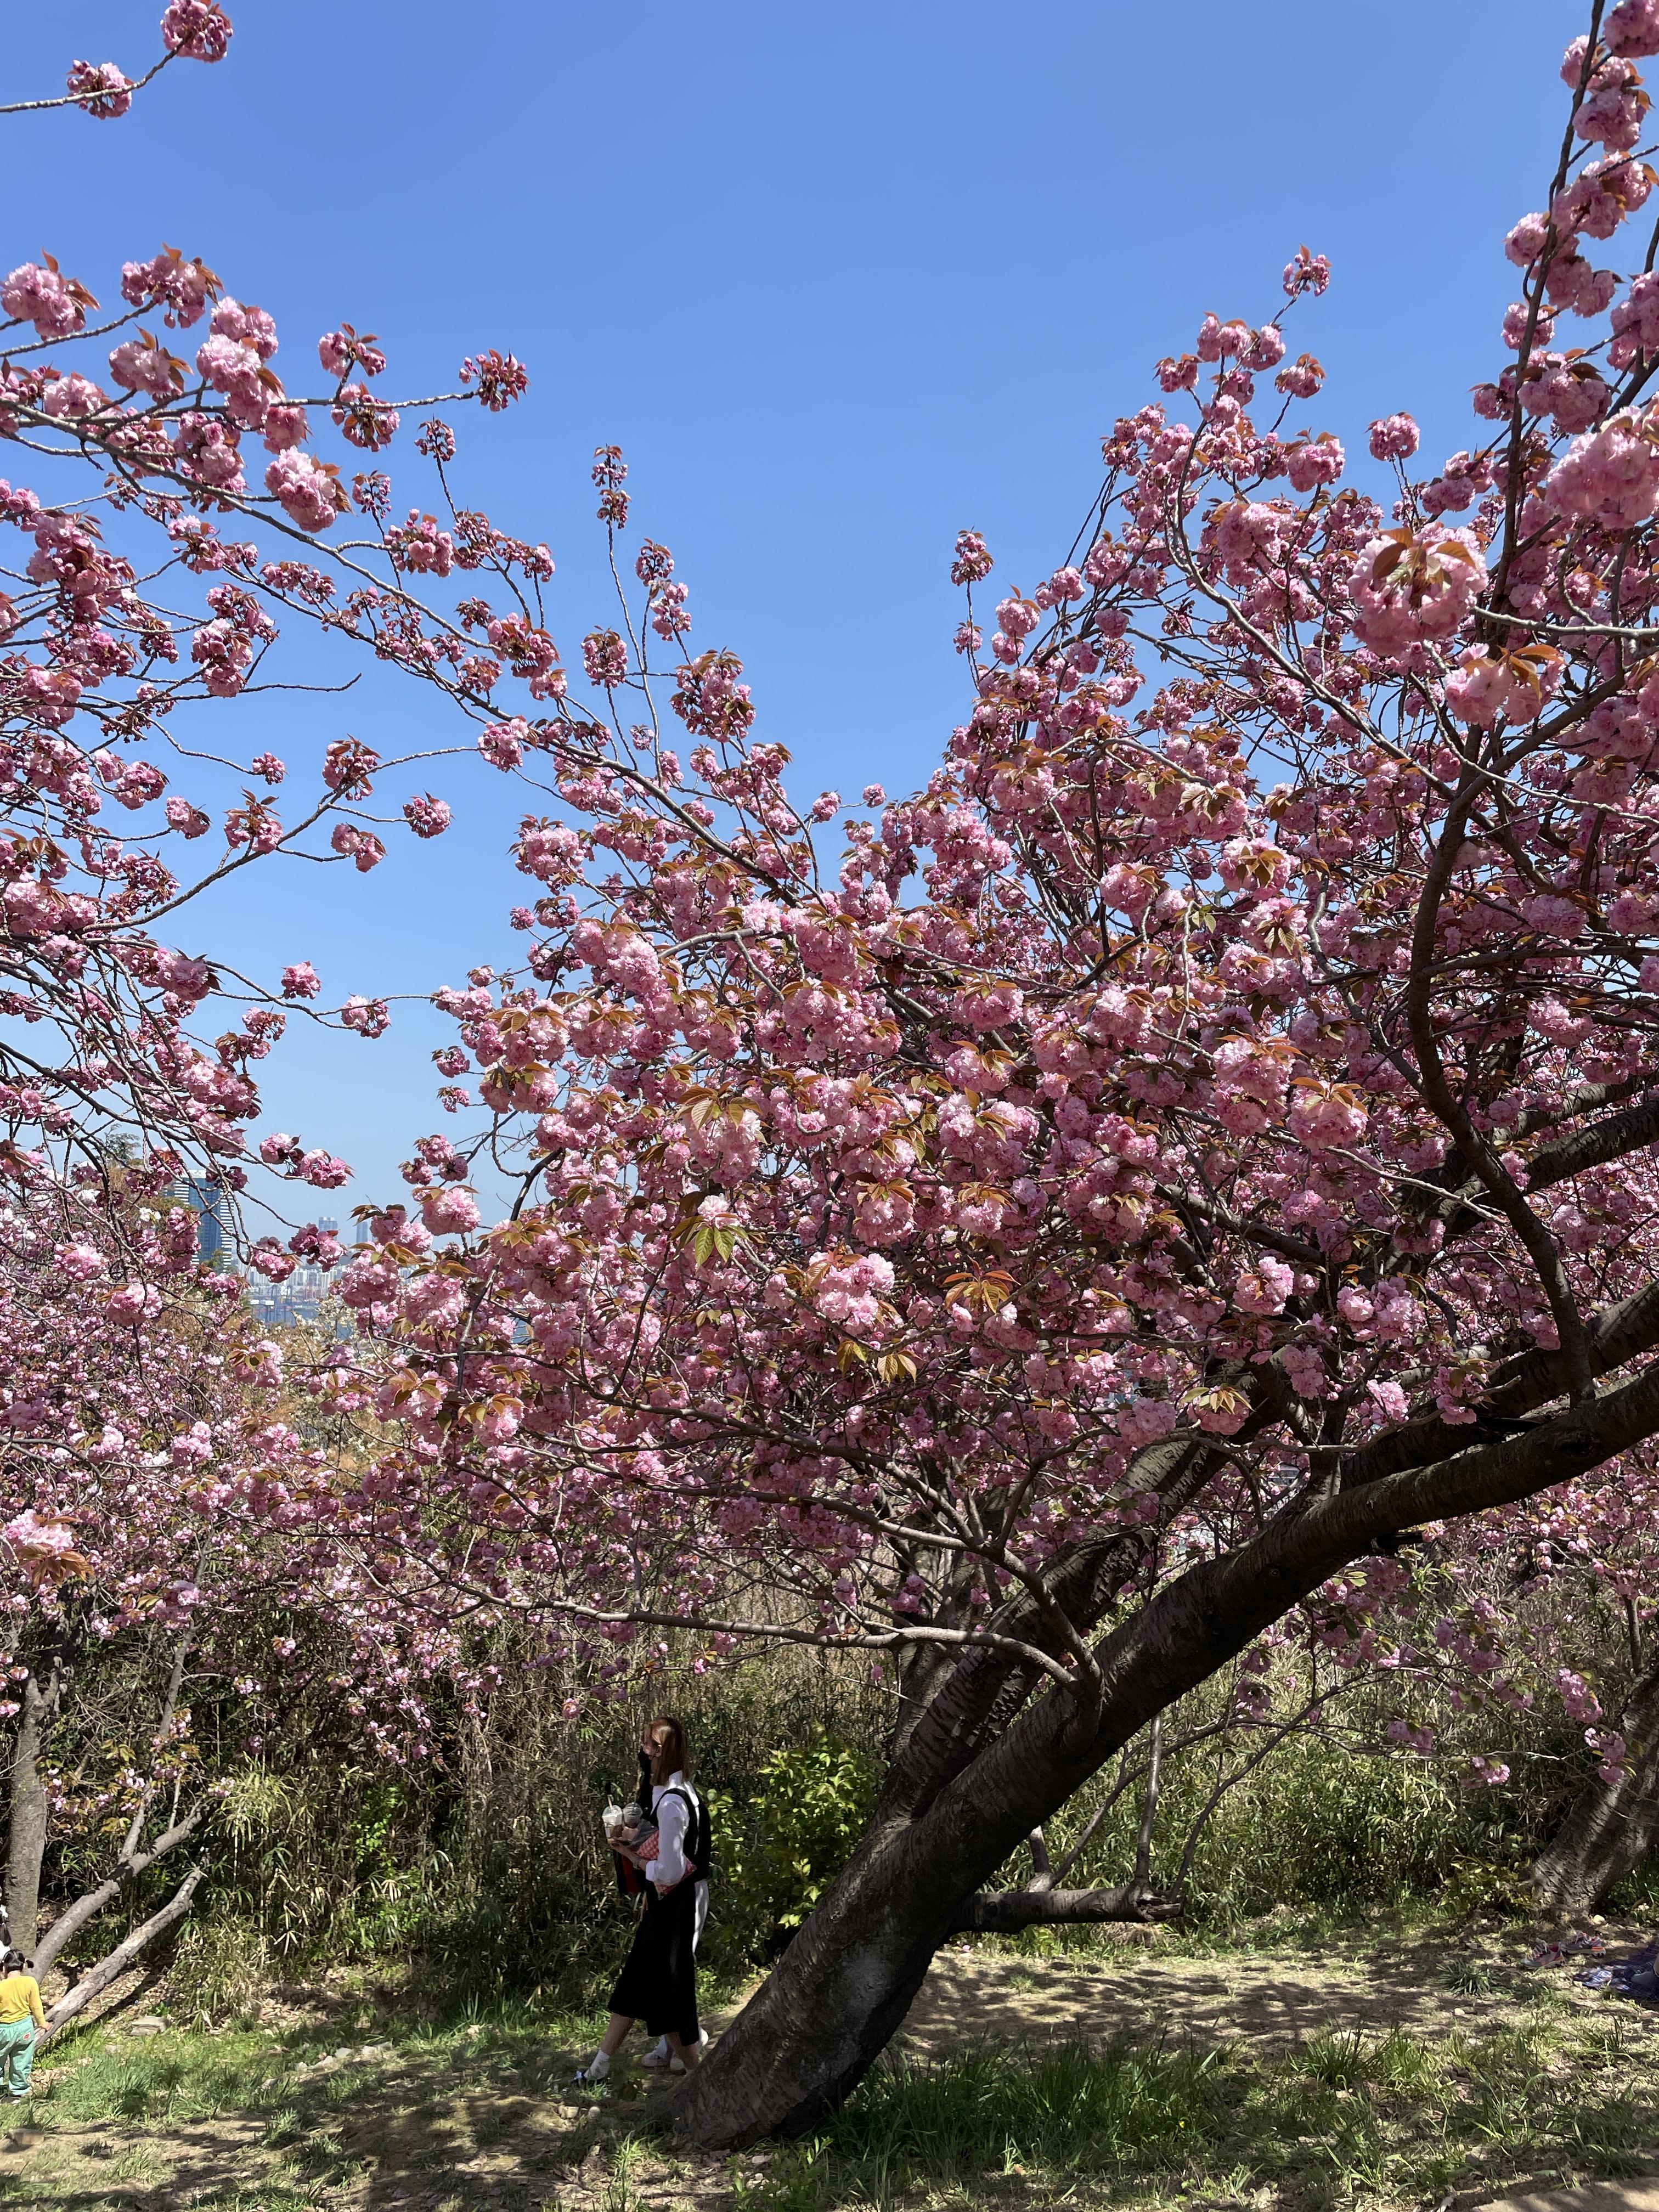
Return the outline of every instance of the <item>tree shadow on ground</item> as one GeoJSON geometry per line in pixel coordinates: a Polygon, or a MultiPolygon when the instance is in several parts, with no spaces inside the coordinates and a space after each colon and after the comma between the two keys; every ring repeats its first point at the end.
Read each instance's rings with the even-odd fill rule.
{"type": "MultiPolygon", "coordinates": [[[[899,2048],[928,2058],[981,2043],[1139,2041],[1170,2035],[1208,2041],[1238,2037],[1281,2049],[1330,2033],[1401,2033],[1419,2041],[1516,2026],[1543,1995],[1597,2011],[1602,2002],[1575,1984],[1572,1966],[1540,1972],[1525,1966],[1531,1935],[1518,1929],[1473,1953],[1439,1935],[1413,1934],[1334,1945],[1322,1956],[1240,1953],[1192,1959],[1138,1948],[1107,1960],[999,1958],[953,1950],[937,1960],[900,2033],[899,2048]]],[[[1607,1929],[1608,1955],[1640,1946],[1640,1930],[1607,1929]]],[[[1627,2025],[1659,2030],[1659,2014],[1632,2008],[1627,2025]]]]}
{"type": "MultiPolygon", "coordinates": [[[[583,2053],[549,2038],[495,2042],[482,2030],[477,2041],[332,2055],[261,2083],[243,2108],[189,2122],[119,2112],[87,2124],[55,2123],[48,2102],[35,2124],[0,2136],[0,2205],[43,2212],[537,2212],[551,2203],[588,2209],[618,2201],[618,2151],[626,2143],[629,2170],[621,2197],[709,2211],[732,2205],[735,2178],[726,2161],[681,2158],[669,2140],[676,2084],[624,2071],[603,2100],[574,2090],[571,2079],[583,2053]]],[[[1489,1933],[1477,1951],[1445,1936],[1377,1929],[1324,1948],[1183,1955],[1173,1947],[1130,1947],[1104,1957],[1046,1960],[950,1950],[935,1963],[895,2048],[927,2060],[991,2045],[1150,2043],[1164,2039],[1288,2051],[1326,2034],[1402,2035],[1427,2043],[1460,2033],[1474,2040],[1528,2023],[1542,1996],[1608,2017],[1603,2002],[1572,1984],[1570,1969],[1540,1973],[1523,1966],[1532,1936],[1522,1928],[1489,1933]]],[[[1618,2008],[1621,2029],[1659,2033],[1659,2014],[1618,2008]]],[[[1640,1931],[1606,1930],[1613,1955],[1640,1931]]],[[[1004,2180],[987,2197],[1018,2189],[1004,2180]]]]}
{"type": "Polygon", "coordinates": [[[54,2212],[101,2212],[109,2207],[141,2208],[175,2203],[207,2205],[251,2185],[261,2164],[261,2130],[258,2121],[228,2115],[223,2119],[179,2125],[156,2137],[131,2132],[118,2118],[82,2130],[20,2129],[8,2136],[0,2152],[0,2205],[52,2206],[54,2212]]]}
{"type": "Polygon", "coordinates": [[[359,2212],[529,2212],[556,2197],[599,2198],[608,2172],[607,2153],[619,2137],[641,2137],[642,2173],[675,2172],[676,2196],[696,2203],[706,2192],[698,2175],[666,2157],[665,2128],[675,2090],[661,2082],[637,2090],[627,2077],[604,2102],[568,2090],[578,2054],[551,2047],[532,2061],[478,2063],[465,2081],[434,2075],[432,2065],[320,2069],[259,2099],[259,2109],[203,2121],[126,2123],[118,2116],[87,2126],[25,2126],[0,2139],[0,2206],[28,2205],[33,2212],[167,2212],[187,2204],[195,2212],[283,2212],[314,2204],[359,2212]],[[650,2147],[660,2133],[663,2156],[650,2147]]]}

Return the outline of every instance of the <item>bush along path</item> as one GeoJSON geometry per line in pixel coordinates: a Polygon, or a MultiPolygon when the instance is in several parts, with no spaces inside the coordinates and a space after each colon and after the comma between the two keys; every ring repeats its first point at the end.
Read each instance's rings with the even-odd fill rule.
{"type": "MultiPolygon", "coordinates": [[[[1082,2203],[1194,2201],[1322,2209],[1339,2202],[1469,2208],[1507,2194],[1659,2170],[1659,2015],[1607,2001],[1571,1981],[1572,1966],[1529,1968],[1527,1936],[1494,1926],[1471,1938],[1407,1923],[1337,1933],[1285,1917],[1256,1924],[1244,1947],[1205,1946],[1157,1932],[1052,1959],[953,1948],[937,1964],[890,2057],[820,2136],[720,2158],[677,2152],[668,2127],[676,2090],[625,2070],[605,2100],[586,2100],[568,2086],[589,2023],[526,2010],[422,2029],[338,1991],[277,2025],[198,2033],[108,2020],[70,2039],[43,2065],[38,2097],[0,2121],[0,2204],[53,2209],[190,2204],[199,2212],[643,2212],[647,2205],[835,2212],[842,2204],[1038,2203],[1061,2191],[1082,2203]]],[[[1610,1947],[1636,1942],[1639,1930],[1609,1926],[1610,1947]]]]}

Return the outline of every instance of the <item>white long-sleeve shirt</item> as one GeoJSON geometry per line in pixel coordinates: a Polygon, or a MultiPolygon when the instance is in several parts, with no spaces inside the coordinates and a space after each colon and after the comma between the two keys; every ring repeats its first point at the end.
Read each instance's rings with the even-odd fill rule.
{"type": "Polygon", "coordinates": [[[681,1771],[676,1771],[666,1784],[655,1786],[653,1792],[653,1808],[658,1820],[658,1857],[648,1865],[649,1879],[660,1892],[673,1887],[692,1870],[685,1849],[690,1822],[688,1799],[693,1807],[699,1802],[681,1771]]]}

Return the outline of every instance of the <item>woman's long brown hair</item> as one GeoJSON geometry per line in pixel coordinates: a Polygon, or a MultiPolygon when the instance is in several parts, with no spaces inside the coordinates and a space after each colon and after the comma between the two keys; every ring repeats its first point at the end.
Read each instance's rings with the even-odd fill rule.
{"type": "Polygon", "coordinates": [[[684,1726],[678,1718],[672,1716],[660,1716],[651,1723],[650,1734],[654,1747],[653,1761],[653,1780],[664,1784],[676,1771],[690,1775],[690,1753],[684,1726]]]}

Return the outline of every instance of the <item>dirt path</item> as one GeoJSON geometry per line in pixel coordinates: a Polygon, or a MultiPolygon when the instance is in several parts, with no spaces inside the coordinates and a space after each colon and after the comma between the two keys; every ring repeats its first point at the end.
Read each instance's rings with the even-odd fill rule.
{"type": "MultiPolygon", "coordinates": [[[[934,2057],[970,2042],[1146,2040],[1164,2034],[1208,2041],[1242,2036],[1279,2046],[1344,2030],[1405,2033],[1420,2040],[1507,2025],[1525,2015],[1540,1983],[1577,2006],[1593,2010],[1601,2001],[1573,1983],[1571,1967],[1535,1973],[1515,1965],[1525,1948],[1513,1936],[1493,1935],[1472,1953],[1455,1953],[1443,1939],[1420,1937],[1372,1947],[1342,1946],[1316,1960],[1304,1954],[1234,1953],[1196,1960],[1128,1944],[1100,1963],[987,1958],[964,1948],[940,1954],[907,2020],[902,2039],[918,2053],[934,2057]],[[1458,1964],[1486,1966],[1493,1987],[1468,1993],[1454,1986],[1458,1964]]],[[[1610,1956],[1637,1948],[1646,1937],[1634,1928],[1605,1929],[1610,1956]]],[[[1659,2014],[1627,2008],[1632,2023],[1659,2029],[1659,2014]]]]}
{"type": "Polygon", "coordinates": [[[1516,2197],[1480,2209],[1480,2212],[1659,2212],[1659,2180],[1624,2182],[1600,2182],[1574,2190],[1516,2197]]]}

